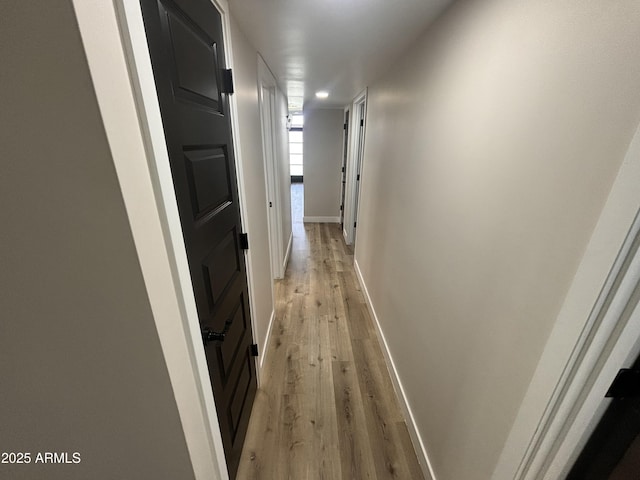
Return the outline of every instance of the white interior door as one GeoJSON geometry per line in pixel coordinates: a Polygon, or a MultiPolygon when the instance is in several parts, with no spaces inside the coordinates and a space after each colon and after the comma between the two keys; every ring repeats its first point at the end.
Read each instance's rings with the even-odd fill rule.
{"type": "Polygon", "coordinates": [[[284,253],[282,246],[282,226],[280,198],[279,175],[276,144],[275,113],[276,108],[275,79],[260,57],[259,60],[259,97],[263,142],[263,152],[267,195],[266,202],[269,236],[272,278],[283,278],[284,253]]]}

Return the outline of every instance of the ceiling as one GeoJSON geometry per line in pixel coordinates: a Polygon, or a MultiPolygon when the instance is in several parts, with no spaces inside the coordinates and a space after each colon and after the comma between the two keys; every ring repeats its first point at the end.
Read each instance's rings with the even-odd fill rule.
{"type": "Polygon", "coordinates": [[[290,111],[295,112],[312,105],[332,107],[341,107],[347,104],[361,91],[387,69],[399,52],[406,48],[452,0],[228,0],[232,15],[269,66],[288,98],[290,111]],[[329,97],[323,101],[315,98],[315,91],[329,91],[329,97]]]}

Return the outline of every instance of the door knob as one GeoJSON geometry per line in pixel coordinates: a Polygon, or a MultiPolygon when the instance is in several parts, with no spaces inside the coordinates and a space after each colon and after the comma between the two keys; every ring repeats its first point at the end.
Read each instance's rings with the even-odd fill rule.
{"type": "Polygon", "coordinates": [[[202,334],[203,342],[206,346],[210,341],[224,341],[225,336],[225,332],[217,332],[213,331],[208,328],[202,328],[202,334]]]}
{"type": "Polygon", "coordinates": [[[203,342],[205,346],[212,341],[217,341],[221,342],[224,341],[225,337],[228,332],[231,325],[231,321],[227,320],[224,327],[223,331],[221,332],[212,331],[209,327],[201,327],[201,331],[203,342]]]}

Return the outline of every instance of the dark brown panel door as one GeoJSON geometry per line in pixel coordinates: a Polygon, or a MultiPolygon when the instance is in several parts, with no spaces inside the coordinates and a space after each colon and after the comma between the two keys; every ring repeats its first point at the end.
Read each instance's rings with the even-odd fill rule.
{"type": "Polygon", "coordinates": [[[257,386],[254,359],[251,355],[252,336],[244,253],[240,244],[241,225],[229,111],[228,95],[223,87],[224,51],[220,14],[209,0],[142,0],[143,16],[152,63],[190,271],[229,472],[231,479],[235,476],[257,386]]]}

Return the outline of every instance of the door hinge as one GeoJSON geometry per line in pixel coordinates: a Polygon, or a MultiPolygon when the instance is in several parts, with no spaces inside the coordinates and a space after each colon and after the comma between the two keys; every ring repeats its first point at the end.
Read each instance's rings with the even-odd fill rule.
{"type": "Polygon", "coordinates": [[[234,93],[232,69],[222,69],[222,84],[221,93],[230,94],[234,93]]]}
{"type": "Polygon", "coordinates": [[[258,349],[258,345],[256,344],[251,344],[250,347],[250,352],[252,356],[257,357],[259,354],[258,349]]]}
{"type": "Polygon", "coordinates": [[[344,165],[341,169],[341,172],[344,173],[345,169],[344,165]]]}
{"type": "Polygon", "coordinates": [[[239,240],[241,249],[245,250],[249,250],[248,235],[247,233],[241,233],[239,236],[239,240]]]}
{"type": "Polygon", "coordinates": [[[343,128],[345,130],[347,130],[347,123],[344,123],[343,128]]]}
{"type": "Polygon", "coordinates": [[[354,222],[354,228],[356,228],[357,224],[357,222],[354,222]]]}
{"type": "Polygon", "coordinates": [[[357,174],[357,181],[361,180],[360,179],[360,174],[357,174]]]}
{"type": "Polygon", "coordinates": [[[340,211],[344,210],[343,209],[343,205],[340,205],[340,211]]]}
{"type": "Polygon", "coordinates": [[[364,125],[364,119],[361,119],[360,122],[360,126],[363,127],[364,125]]]}
{"type": "Polygon", "coordinates": [[[622,368],[617,374],[614,380],[606,393],[605,397],[610,398],[628,398],[640,396],[640,369],[632,369],[622,368]]]}

